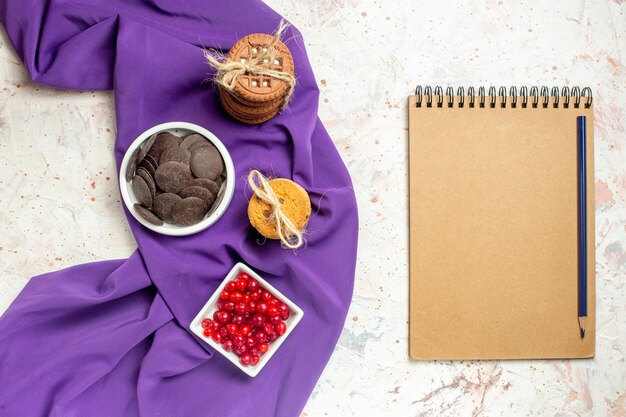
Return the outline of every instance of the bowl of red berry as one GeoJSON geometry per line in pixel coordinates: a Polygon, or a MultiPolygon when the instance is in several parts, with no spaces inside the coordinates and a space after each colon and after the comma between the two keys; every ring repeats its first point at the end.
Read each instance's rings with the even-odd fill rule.
{"type": "Polygon", "coordinates": [[[275,353],[305,314],[300,308],[246,265],[238,262],[232,269],[191,323],[190,329],[196,336],[219,352],[249,376],[255,377],[275,353]]]}

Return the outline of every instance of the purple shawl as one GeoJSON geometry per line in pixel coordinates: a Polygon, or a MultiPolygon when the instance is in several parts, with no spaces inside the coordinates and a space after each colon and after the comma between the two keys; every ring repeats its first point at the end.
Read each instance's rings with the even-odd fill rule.
{"type": "Polygon", "coordinates": [[[275,31],[281,17],[258,0],[1,0],[0,19],[33,80],[49,86],[83,90],[114,89],[117,123],[115,154],[118,166],[130,142],[148,127],[168,121],[189,121],[213,131],[230,150],[237,172],[235,194],[228,211],[214,226],[196,235],[182,238],[156,235],[126,214],[139,248],[128,260],[116,260],[82,265],[32,278],[0,320],[0,416],[15,417],[208,417],[296,417],[301,412],[337,342],[351,301],[356,258],[358,223],[355,197],[348,173],[317,115],[319,92],[299,32],[291,27],[284,36],[294,58],[298,83],[289,109],[262,126],[245,126],[227,118],[220,106],[216,90],[204,82],[209,70],[203,57],[203,46],[228,50],[239,38],[252,33],[275,31]],[[190,322],[233,265],[239,260],[251,266],[306,312],[304,318],[259,375],[251,379],[209,347],[195,340],[187,329],[190,322]],[[310,192],[313,214],[308,226],[307,247],[294,252],[281,249],[276,240],[260,245],[247,219],[246,173],[252,168],[295,180],[310,192]]]}

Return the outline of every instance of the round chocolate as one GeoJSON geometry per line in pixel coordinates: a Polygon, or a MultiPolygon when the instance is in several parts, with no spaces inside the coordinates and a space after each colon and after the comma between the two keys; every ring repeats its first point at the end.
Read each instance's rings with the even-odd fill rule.
{"type": "Polygon", "coordinates": [[[137,170],[137,175],[141,177],[145,181],[149,188],[152,196],[152,198],[154,198],[156,194],[156,186],[155,182],[153,178],[145,168],[141,167],[137,170]]]}
{"type": "Polygon", "coordinates": [[[191,152],[190,166],[193,173],[196,177],[214,180],[220,176],[224,169],[224,163],[218,150],[212,145],[210,146],[205,146],[197,148],[191,152]]]}
{"type": "Polygon", "coordinates": [[[141,216],[142,217],[149,222],[158,226],[159,226],[163,225],[163,221],[154,214],[153,212],[139,204],[134,204],[134,208],[141,216]]]}
{"type": "Polygon", "coordinates": [[[199,142],[207,142],[207,139],[203,136],[199,134],[190,134],[183,139],[180,145],[181,148],[188,149],[192,145],[199,142]]]}
{"type": "Polygon", "coordinates": [[[185,226],[196,224],[202,220],[206,213],[206,202],[200,198],[194,197],[189,197],[181,200],[173,207],[171,214],[174,223],[185,226]]]}
{"type": "Polygon", "coordinates": [[[160,132],[157,136],[152,147],[151,148],[149,154],[158,161],[163,151],[169,147],[174,145],[177,146],[181,144],[182,140],[181,138],[175,135],[168,132],[160,132]]]}
{"type": "Polygon", "coordinates": [[[134,175],[137,167],[138,157],[139,153],[141,150],[140,148],[136,148],[133,152],[129,159],[129,160],[125,174],[126,181],[130,181],[134,175]]]}
{"type": "Polygon", "coordinates": [[[167,222],[172,222],[171,214],[173,207],[183,198],[173,193],[161,193],[154,198],[153,205],[153,210],[156,215],[161,219],[167,222]]]}
{"type": "Polygon", "coordinates": [[[138,168],[142,168],[146,169],[151,176],[154,177],[156,169],[156,166],[155,166],[147,160],[143,159],[144,160],[141,160],[137,166],[138,168]]]}
{"type": "Polygon", "coordinates": [[[154,143],[157,136],[158,135],[154,134],[144,143],[138,156],[138,160],[143,160],[145,156],[150,150],[154,143]]]}
{"type": "Polygon", "coordinates": [[[143,205],[147,207],[151,207],[152,203],[152,194],[149,187],[144,179],[140,175],[135,175],[132,180],[132,189],[135,196],[138,202],[143,205]]]}
{"type": "Polygon", "coordinates": [[[192,152],[201,147],[209,146],[213,146],[212,145],[209,141],[205,140],[205,141],[193,143],[188,148],[189,151],[192,152]]]}
{"type": "Polygon", "coordinates": [[[149,154],[148,154],[143,158],[147,161],[155,167],[155,168],[158,167],[159,163],[158,162],[154,157],[149,154]]]}
{"type": "Polygon", "coordinates": [[[160,165],[157,169],[155,175],[155,180],[160,189],[166,192],[178,193],[184,188],[193,180],[193,176],[188,165],[175,161],[171,161],[160,165]]]}
{"type": "Polygon", "coordinates": [[[212,194],[209,190],[203,187],[199,186],[192,186],[185,187],[178,195],[183,198],[192,197],[196,197],[201,199],[206,202],[206,207],[210,208],[214,202],[216,196],[212,194]]]}
{"type": "Polygon", "coordinates": [[[161,164],[172,161],[180,162],[189,165],[191,155],[190,151],[184,148],[177,146],[171,146],[163,151],[159,159],[159,163],[161,164]]]}
{"type": "Polygon", "coordinates": [[[210,191],[213,195],[215,198],[219,192],[220,188],[216,181],[211,180],[204,178],[197,178],[192,181],[191,185],[193,185],[203,187],[210,191]]]}

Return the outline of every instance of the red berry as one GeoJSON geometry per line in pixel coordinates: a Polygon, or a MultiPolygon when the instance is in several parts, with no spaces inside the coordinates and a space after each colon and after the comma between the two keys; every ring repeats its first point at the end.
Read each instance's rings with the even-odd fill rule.
{"type": "Polygon", "coordinates": [[[289,319],[290,315],[290,311],[288,311],[284,314],[283,314],[280,316],[283,321],[287,321],[285,320],[289,319]]]}
{"type": "Polygon", "coordinates": [[[279,336],[284,334],[286,332],[287,328],[286,324],[285,323],[281,321],[275,325],[276,332],[279,336]]]}
{"type": "Polygon", "coordinates": [[[258,291],[250,292],[249,296],[250,295],[251,300],[256,301],[257,301],[261,298],[261,294],[260,290],[256,290],[258,291]]]}
{"type": "Polygon", "coordinates": [[[237,347],[234,350],[234,351],[236,354],[241,356],[243,354],[247,351],[247,347],[244,345],[237,347]]]}
{"type": "Polygon", "coordinates": [[[250,348],[256,347],[256,342],[252,337],[248,337],[245,342],[245,346],[249,349],[250,348]]]}
{"type": "Polygon", "coordinates": [[[257,280],[251,279],[248,282],[248,288],[250,292],[252,292],[258,290],[260,287],[260,285],[257,280]]]}
{"type": "Polygon", "coordinates": [[[231,316],[231,314],[225,311],[218,311],[214,314],[214,318],[221,323],[225,324],[229,322],[230,322],[231,316]]]}
{"type": "Polygon", "coordinates": [[[275,332],[275,328],[273,324],[269,323],[265,323],[263,326],[263,330],[268,334],[274,334],[275,332]]]}
{"type": "Polygon", "coordinates": [[[286,304],[282,303],[281,302],[278,306],[279,310],[281,316],[286,314],[290,312],[289,308],[286,304]]]}
{"type": "Polygon", "coordinates": [[[241,315],[245,315],[248,311],[248,305],[242,302],[238,302],[240,303],[235,304],[234,308],[236,313],[241,315]]]}
{"type": "Polygon", "coordinates": [[[234,345],[232,341],[230,340],[225,340],[222,344],[222,348],[226,351],[232,351],[234,347],[234,345]]]}
{"type": "Polygon", "coordinates": [[[262,354],[267,352],[269,348],[269,346],[267,342],[262,342],[257,345],[257,347],[258,351],[262,354]]]}
{"type": "Polygon", "coordinates": [[[280,314],[279,310],[276,306],[272,306],[268,308],[267,313],[270,317],[274,317],[279,315],[280,314]]]}
{"type": "Polygon", "coordinates": [[[248,304],[249,311],[253,312],[257,310],[256,309],[257,303],[254,301],[250,301],[248,304]]]}
{"type": "Polygon", "coordinates": [[[235,282],[236,288],[240,291],[244,291],[247,287],[248,284],[246,280],[240,278],[235,282]]]}
{"type": "Polygon", "coordinates": [[[251,332],[251,326],[248,324],[242,324],[239,329],[239,334],[246,336],[250,334],[251,332]]]}
{"type": "Polygon", "coordinates": [[[214,333],[212,336],[213,341],[215,341],[217,343],[221,343],[223,339],[223,336],[219,333],[214,333]]]}
{"type": "Polygon", "coordinates": [[[280,301],[275,298],[273,298],[267,301],[268,306],[273,307],[278,307],[280,303],[280,301]]]}
{"type": "Polygon", "coordinates": [[[273,333],[275,334],[268,335],[266,340],[268,341],[266,342],[272,342],[276,340],[279,336],[277,333],[273,333]]]}
{"type": "Polygon", "coordinates": [[[210,327],[208,327],[203,329],[203,333],[205,337],[210,337],[214,332],[212,328],[210,327]]]}
{"type": "Polygon", "coordinates": [[[252,301],[250,294],[244,294],[242,300],[243,303],[248,304],[252,301]]]}
{"type": "Polygon", "coordinates": [[[243,337],[245,336],[239,335],[235,335],[232,340],[234,345],[237,347],[243,346],[246,340],[247,339],[243,337]]]}
{"type": "Polygon", "coordinates": [[[224,300],[228,300],[230,296],[230,292],[226,290],[223,290],[220,294],[220,299],[224,300]]]}
{"type": "Polygon", "coordinates": [[[253,335],[253,337],[256,342],[256,344],[262,343],[266,341],[267,335],[264,331],[258,330],[253,335]]]}
{"type": "Polygon", "coordinates": [[[264,315],[260,314],[256,314],[252,317],[251,322],[252,326],[256,327],[260,327],[265,323],[266,319],[264,315]]]}
{"type": "Polygon", "coordinates": [[[243,272],[239,274],[238,275],[238,279],[246,280],[251,280],[251,278],[248,273],[243,272]]]}
{"type": "Polygon", "coordinates": [[[236,291],[237,290],[237,286],[235,282],[236,281],[230,281],[226,284],[225,288],[227,291],[232,292],[236,291]]]}
{"type": "Polygon", "coordinates": [[[257,348],[258,347],[247,348],[247,353],[251,354],[252,355],[259,355],[260,353],[257,348]]]}
{"type": "Polygon", "coordinates": [[[268,313],[268,307],[267,303],[263,302],[259,302],[257,305],[257,312],[260,314],[264,314],[268,313]]]}
{"type": "Polygon", "coordinates": [[[238,291],[235,291],[230,294],[230,301],[237,303],[241,302],[243,298],[243,294],[242,293],[238,291]]]}
{"type": "Polygon", "coordinates": [[[227,301],[223,303],[223,309],[227,311],[233,311],[235,308],[235,303],[234,303],[231,301],[227,301]]]}
{"type": "Polygon", "coordinates": [[[266,302],[272,299],[273,297],[269,292],[265,291],[264,290],[261,294],[261,299],[266,302]]]}
{"type": "Polygon", "coordinates": [[[212,320],[208,318],[204,318],[201,323],[203,329],[209,327],[212,321],[212,320]]]}
{"type": "Polygon", "coordinates": [[[233,323],[239,325],[243,323],[244,321],[244,316],[237,314],[235,315],[234,315],[231,321],[233,323]]]}
{"type": "Polygon", "coordinates": [[[243,354],[240,358],[240,361],[243,366],[248,366],[251,364],[252,360],[252,359],[251,355],[247,354],[243,354]]]}
{"type": "Polygon", "coordinates": [[[281,317],[277,316],[273,317],[270,317],[269,319],[270,323],[274,324],[275,325],[281,321],[281,317]]]}
{"type": "Polygon", "coordinates": [[[260,362],[260,356],[258,354],[255,354],[251,355],[251,365],[255,366],[256,365],[260,362]]]}
{"type": "Polygon", "coordinates": [[[224,309],[224,305],[225,301],[220,299],[221,300],[218,300],[216,305],[217,305],[218,310],[222,310],[224,309]]]}
{"type": "Polygon", "coordinates": [[[215,320],[210,323],[210,328],[215,332],[216,332],[220,329],[221,325],[221,323],[215,320]]]}
{"type": "Polygon", "coordinates": [[[226,328],[229,334],[233,335],[237,334],[239,329],[238,328],[237,324],[231,323],[230,323],[226,325],[226,328]]]}
{"type": "Polygon", "coordinates": [[[218,332],[222,337],[222,338],[226,339],[228,336],[228,331],[226,327],[222,327],[218,332]]]}

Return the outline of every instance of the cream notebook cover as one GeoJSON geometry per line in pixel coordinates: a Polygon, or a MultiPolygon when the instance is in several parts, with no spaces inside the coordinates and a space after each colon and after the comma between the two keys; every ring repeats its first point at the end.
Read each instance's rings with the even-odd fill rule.
{"type": "Polygon", "coordinates": [[[593,357],[595,342],[595,308],[593,108],[590,89],[554,90],[550,93],[545,89],[500,90],[457,92],[417,88],[416,95],[409,97],[410,235],[410,356],[415,359],[479,359],[580,358],[593,357]],[[581,340],[577,318],[577,141],[576,116],[587,116],[588,321],[586,336],[581,340]]]}

